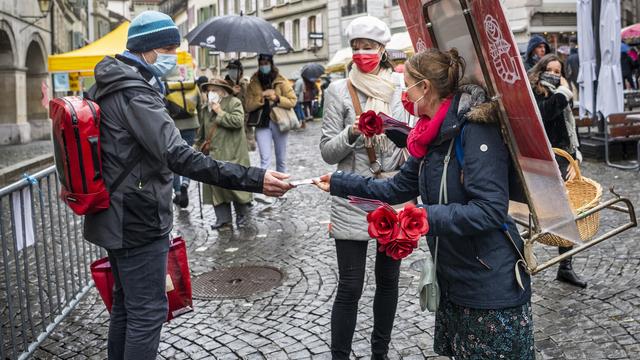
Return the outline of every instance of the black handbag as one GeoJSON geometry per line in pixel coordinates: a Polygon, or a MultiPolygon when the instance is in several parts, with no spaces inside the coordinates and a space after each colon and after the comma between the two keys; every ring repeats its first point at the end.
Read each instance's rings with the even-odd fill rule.
{"type": "Polygon", "coordinates": [[[246,125],[249,126],[254,127],[258,126],[261,120],[262,115],[263,111],[262,107],[258,109],[249,113],[247,118],[246,125]]]}

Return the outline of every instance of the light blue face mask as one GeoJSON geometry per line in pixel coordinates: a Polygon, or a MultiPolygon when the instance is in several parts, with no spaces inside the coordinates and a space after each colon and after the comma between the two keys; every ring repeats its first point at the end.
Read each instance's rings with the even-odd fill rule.
{"type": "Polygon", "coordinates": [[[259,71],[264,75],[266,75],[270,73],[271,71],[271,65],[260,65],[259,67],[259,71]]]}
{"type": "Polygon", "coordinates": [[[149,65],[150,70],[154,73],[154,75],[160,78],[172,71],[176,67],[177,63],[177,54],[169,54],[159,53],[154,50],[157,56],[155,63],[149,65]]]}

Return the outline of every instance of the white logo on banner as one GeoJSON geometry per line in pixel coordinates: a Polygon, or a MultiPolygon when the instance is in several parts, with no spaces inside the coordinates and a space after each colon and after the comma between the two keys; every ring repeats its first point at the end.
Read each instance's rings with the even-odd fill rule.
{"type": "Polygon", "coordinates": [[[511,46],[504,38],[498,23],[492,15],[487,15],[484,22],[486,35],[487,35],[489,43],[489,53],[496,71],[502,80],[510,84],[512,84],[521,79],[515,60],[511,57],[509,53],[511,46]]]}
{"type": "Polygon", "coordinates": [[[17,191],[11,194],[11,198],[13,207],[13,221],[15,228],[16,251],[21,251],[25,246],[27,247],[32,246],[35,242],[32,212],[32,205],[30,192],[28,188],[25,188],[20,191],[17,191]]]}
{"type": "Polygon", "coordinates": [[[417,52],[421,52],[427,50],[427,47],[423,39],[418,39],[417,44],[416,42],[417,52]]]}

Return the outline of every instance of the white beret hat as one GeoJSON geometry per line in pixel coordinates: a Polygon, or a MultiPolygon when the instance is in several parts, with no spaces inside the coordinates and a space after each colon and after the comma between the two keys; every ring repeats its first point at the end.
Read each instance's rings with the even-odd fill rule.
{"type": "Polygon", "coordinates": [[[382,21],[376,17],[368,16],[363,16],[355,19],[349,24],[345,31],[345,33],[348,38],[349,43],[354,39],[361,38],[373,40],[386,46],[386,44],[390,41],[391,37],[389,27],[382,21]]]}

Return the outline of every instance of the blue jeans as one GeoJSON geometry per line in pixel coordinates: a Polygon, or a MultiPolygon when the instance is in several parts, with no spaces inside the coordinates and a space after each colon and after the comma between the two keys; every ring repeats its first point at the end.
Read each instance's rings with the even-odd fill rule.
{"type": "Polygon", "coordinates": [[[168,310],[168,303],[165,290],[167,267],[167,257],[171,239],[167,237],[140,247],[124,249],[107,250],[114,279],[113,303],[112,307],[108,337],[108,360],[156,360],[162,327],[167,318],[168,310]]]}
{"type": "Polygon", "coordinates": [[[281,132],[277,124],[272,121],[269,121],[269,127],[263,128],[256,128],[256,139],[261,159],[260,168],[267,169],[270,167],[272,159],[272,141],[275,146],[276,166],[276,171],[286,173],[287,169],[286,164],[288,132],[281,132]]]}
{"type": "Polygon", "coordinates": [[[297,117],[300,122],[304,121],[304,117],[305,118],[301,102],[297,102],[294,108],[295,114],[296,112],[297,117]]]}
{"type": "MultiPolygon", "coordinates": [[[[174,192],[176,193],[180,192],[181,185],[186,185],[188,188],[191,179],[174,173],[173,180],[173,184],[174,192]]],[[[197,129],[187,129],[183,130],[180,130],[181,137],[186,141],[189,146],[192,146],[194,143],[197,129]]]]}

